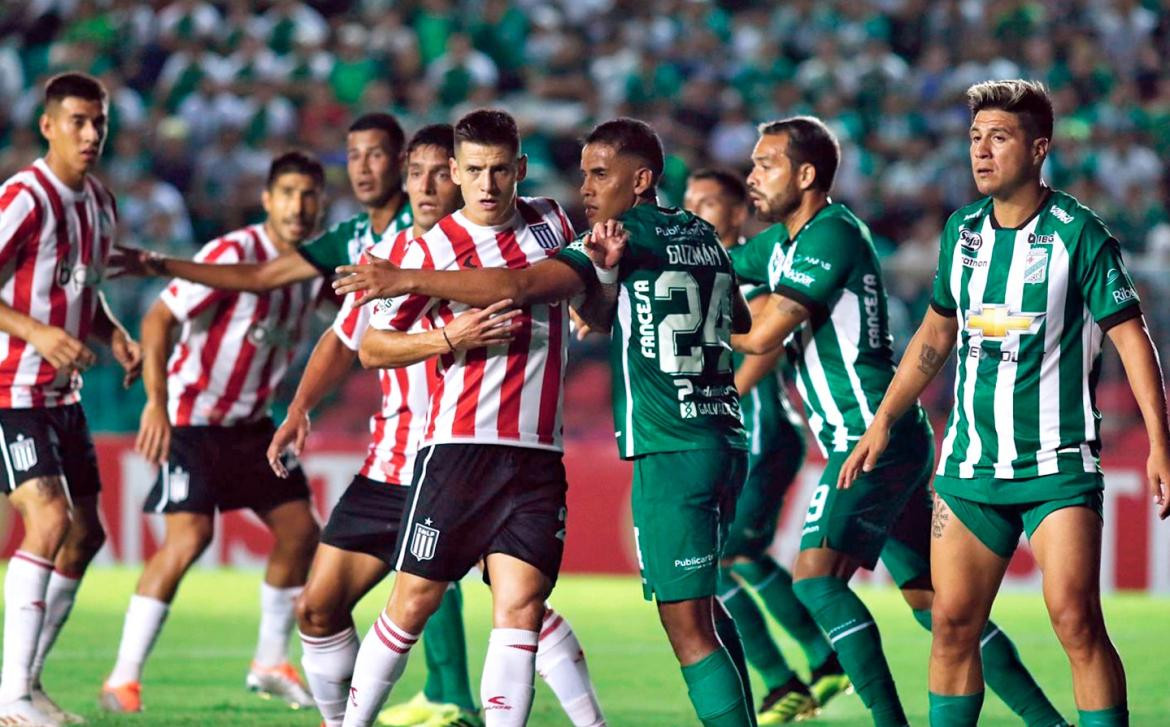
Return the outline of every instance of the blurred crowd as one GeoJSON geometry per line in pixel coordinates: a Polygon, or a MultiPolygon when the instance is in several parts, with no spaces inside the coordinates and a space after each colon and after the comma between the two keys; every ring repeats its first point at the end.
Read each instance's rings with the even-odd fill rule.
{"type": "MultiPolygon", "coordinates": [[[[949,212],[975,198],[967,161],[965,88],[983,79],[1021,77],[1043,80],[1054,94],[1058,122],[1046,177],[1099,211],[1121,242],[1137,273],[1157,279],[1170,263],[1170,53],[1170,1],[1154,0],[590,0],[5,0],[0,16],[0,175],[6,177],[41,152],[35,127],[43,79],[62,69],[81,69],[100,76],[112,93],[111,130],[102,169],[119,196],[125,241],[175,253],[192,253],[199,243],[257,216],[260,184],[273,153],[295,145],[314,150],[330,165],[331,221],[355,212],[344,176],[344,131],[349,120],[363,111],[392,110],[409,130],[484,105],[501,105],[520,120],[531,171],[524,190],[575,202],[579,137],[595,122],[623,113],[649,120],[662,135],[669,155],[662,193],[667,202],[679,202],[688,170],[711,164],[744,169],[761,120],[814,112],[836,130],[845,150],[835,192],[870,222],[891,272],[891,286],[907,331],[924,308],[942,224],[949,212]]],[[[137,287],[123,286],[118,309],[129,318],[150,303],[137,287]]]]}

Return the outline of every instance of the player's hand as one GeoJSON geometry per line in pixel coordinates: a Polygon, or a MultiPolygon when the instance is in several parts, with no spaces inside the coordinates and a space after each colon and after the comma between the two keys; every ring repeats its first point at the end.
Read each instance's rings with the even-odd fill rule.
{"type": "Polygon", "coordinates": [[[150,463],[161,466],[165,463],[169,455],[169,450],[171,429],[165,403],[156,403],[148,402],[143,411],[140,418],[140,425],[135,444],[135,450],[143,456],[150,463]]]}
{"type": "Polygon", "coordinates": [[[483,309],[471,309],[460,314],[442,329],[452,348],[459,352],[488,346],[508,344],[521,324],[513,320],[522,313],[519,309],[511,309],[512,299],[505,299],[483,309]]]}
{"type": "Polygon", "coordinates": [[[569,314],[576,337],[579,341],[583,340],[591,333],[595,332],[591,326],[580,316],[574,308],[570,307],[569,314]]]}
{"type": "Polygon", "coordinates": [[[288,478],[288,472],[282,460],[282,454],[289,448],[298,458],[301,454],[307,437],[310,431],[310,420],[308,414],[290,409],[285,420],[274,434],[266,453],[267,460],[274,473],[281,478],[288,478]]]}
{"type": "Polygon", "coordinates": [[[58,370],[71,369],[85,372],[96,360],[96,355],[90,348],[61,328],[47,325],[39,325],[30,335],[28,341],[42,357],[58,370]]]}
{"type": "Polygon", "coordinates": [[[874,470],[880,457],[887,447],[889,442],[889,428],[875,420],[857,443],[849,456],[842,465],[839,471],[837,485],[837,489],[849,489],[860,475],[874,470]]]}
{"type": "Polygon", "coordinates": [[[595,265],[604,269],[609,269],[618,265],[625,250],[629,235],[622,223],[616,220],[612,219],[597,223],[583,241],[585,249],[590,258],[595,265]]]}
{"type": "Polygon", "coordinates": [[[351,265],[339,266],[335,270],[341,276],[332,282],[333,289],[339,295],[344,296],[353,293],[361,306],[374,299],[395,297],[407,291],[402,289],[400,268],[387,260],[374,256],[367,252],[368,262],[360,265],[351,265]]]}
{"type": "Polygon", "coordinates": [[[125,331],[118,329],[113,332],[110,342],[111,353],[124,370],[123,386],[128,389],[141,374],[143,362],[142,350],[140,344],[132,339],[125,331]]]}
{"type": "Polygon", "coordinates": [[[1165,447],[1153,447],[1147,462],[1147,478],[1154,501],[1158,508],[1159,517],[1164,520],[1170,517],[1170,454],[1165,447]]]}
{"type": "Polygon", "coordinates": [[[153,251],[126,245],[115,244],[106,264],[112,270],[107,277],[111,279],[128,276],[141,277],[166,276],[162,255],[153,251]]]}

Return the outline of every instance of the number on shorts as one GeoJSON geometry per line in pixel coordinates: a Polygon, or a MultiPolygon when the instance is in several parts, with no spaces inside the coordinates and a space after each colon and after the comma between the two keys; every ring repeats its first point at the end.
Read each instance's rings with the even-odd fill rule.
{"type": "Polygon", "coordinates": [[[829,484],[821,484],[816,488],[811,497],[805,523],[811,523],[817,521],[822,515],[830,490],[829,484]]]}

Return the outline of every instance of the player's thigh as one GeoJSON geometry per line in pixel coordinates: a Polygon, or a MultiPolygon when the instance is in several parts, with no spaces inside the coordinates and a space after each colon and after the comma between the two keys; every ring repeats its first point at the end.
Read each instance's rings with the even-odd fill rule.
{"type": "Polygon", "coordinates": [[[933,499],[929,486],[930,474],[928,469],[916,485],[914,494],[909,498],[893,524],[887,541],[880,554],[880,559],[890,573],[895,585],[904,590],[930,590],[930,548],[933,499]]]}
{"type": "Polygon", "coordinates": [[[217,427],[195,426],[172,427],[168,459],[160,465],[156,480],[143,505],[143,512],[150,514],[168,514],[186,513],[210,516],[215,513],[219,496],[218,480],[227,477],[238,483],[241,474],[232,468],[230,458],[223,458],[222,439],[217,427]]]}
{"type": "Polygon", "coordinates": [[[11,504],[25,517],[43,507],[56,508],[63,503],[68,507],[69,493],[66,487],[66,465],[59,436],[60,428],[56,421],[58,414],[54,409],[39,408],[35,409],[0,409],[0,489],[9,496],[11,504]]]}
{"type": "Polygon", "coordinates": [[[735,504],[734,515],[729,524],[722,556],[725,560],[740,558],[754,559],[763,555],[770,546],[774,538],[785,496],[800,465],[796,453],[780,451],[769,451],[758,455],[750,455],[745,481],[735,504]]]}
{"type": "Polygon", "coordinates": [[[220,467],[213,483],[216,493],[216,503],[219,510],[251,509],[264,519],[266,513],[274,514],[273,522],[264,521],[275,531],[275,526],[287,529],[314,529],[316,524],[308,504],[310,493],[306,476],[300,464],[294,461],[287,465],[288,477],[278,477],[267,462],[267,448],[275,431],[273,420],[266,418],[257,422],[221,428],[214,433],[224,466],[220,467]]]}
{"type": "Polygon", "coordinates": [[[382,561],[391,569],[396,559],[396,546],[404,517],[411,499],[412,487],[379,482],[359,474],[355,476],[333,508],[321,534],[321,543],[338,550],[367,554],[382,561]]]}
{"type": "Polygon", "coordinates": [[[101,484],[96,451],[84,411],[79,404],[61,407],[54,418],[54,423],[58,430],[58,437],[62,459],[64,464],[63,468],[70,494],[75,503],[86,497],[96,498],[101,489],[101,484]]]}
{"type": "Polygon", "coordinates": [[[320,528],[308,498],[299,498],[281,503],[265,510],[259,511],[257,515],[273,533],[278,545],[313,548],[316,546],[319,536],[320,528]]]}
{"type": "Polygon", "coordinates": [[[502,501],[495,507],[502,507],[504,515],[486,550],[486,575],[494,587],[496,577],[492,555],[499,554],[523,562],[543,575],[551,587],[557,579],[563,554],[567,520],[567,481],[561,453],[527,448],[513,448],[506,458],[513,476],[507,485],[502,501]]]}
{"type": "Polygon", "coordinates": [[[356,603],[384,578],[390,571],[389,564],[383,560],[367,553],[344,550],[321,542],[317,549],[301,599],[302,611],[310,621],[317,614],[348,614],[356,603]]]}
{"type": "Polygon", "coordinates": [[[994,506],[985,506],[948,495],[935,494],[931,525],[931,579],[935,592],[933,612],[936,626],[941,622],[973,624],[979,626],[986,621],[1011,556],[995,552],[971,530],[971,522],[981,522],[984,526],[1000,517],[994,506]]]}
{"type": "Polygon", "coordinates": [[[1035,558],[1042,574],[1044,597],[1054,623],[1058,625],[1063,621],[1099,620],[1100,569],[1103,527],[1100,491],[1071,497],[1058,507],[1050,503],[1039,508],[1048,512],[1034,512],[1036,525],[1031,533],[1030,540],[1035,558]]]}

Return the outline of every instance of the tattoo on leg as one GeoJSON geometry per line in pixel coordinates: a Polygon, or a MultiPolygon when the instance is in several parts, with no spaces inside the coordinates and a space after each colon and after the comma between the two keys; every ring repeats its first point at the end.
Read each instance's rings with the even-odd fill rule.
{"type": "Polygon", "coordinates": [[[927,344],[922,344],[919,356],[918,368],[920,372],[929,376],[933,376],[938,370],[945,360],[943,354],[937,349],[927,344]]]}
{"type": "Polygon", "coordinates": [[[933,538],[937,539],[941,538],[950,515],[949,509],[944,501],[936,494],[934,500],[934,507],[932,513],[932,520],[931,529],[933,538]]]}

